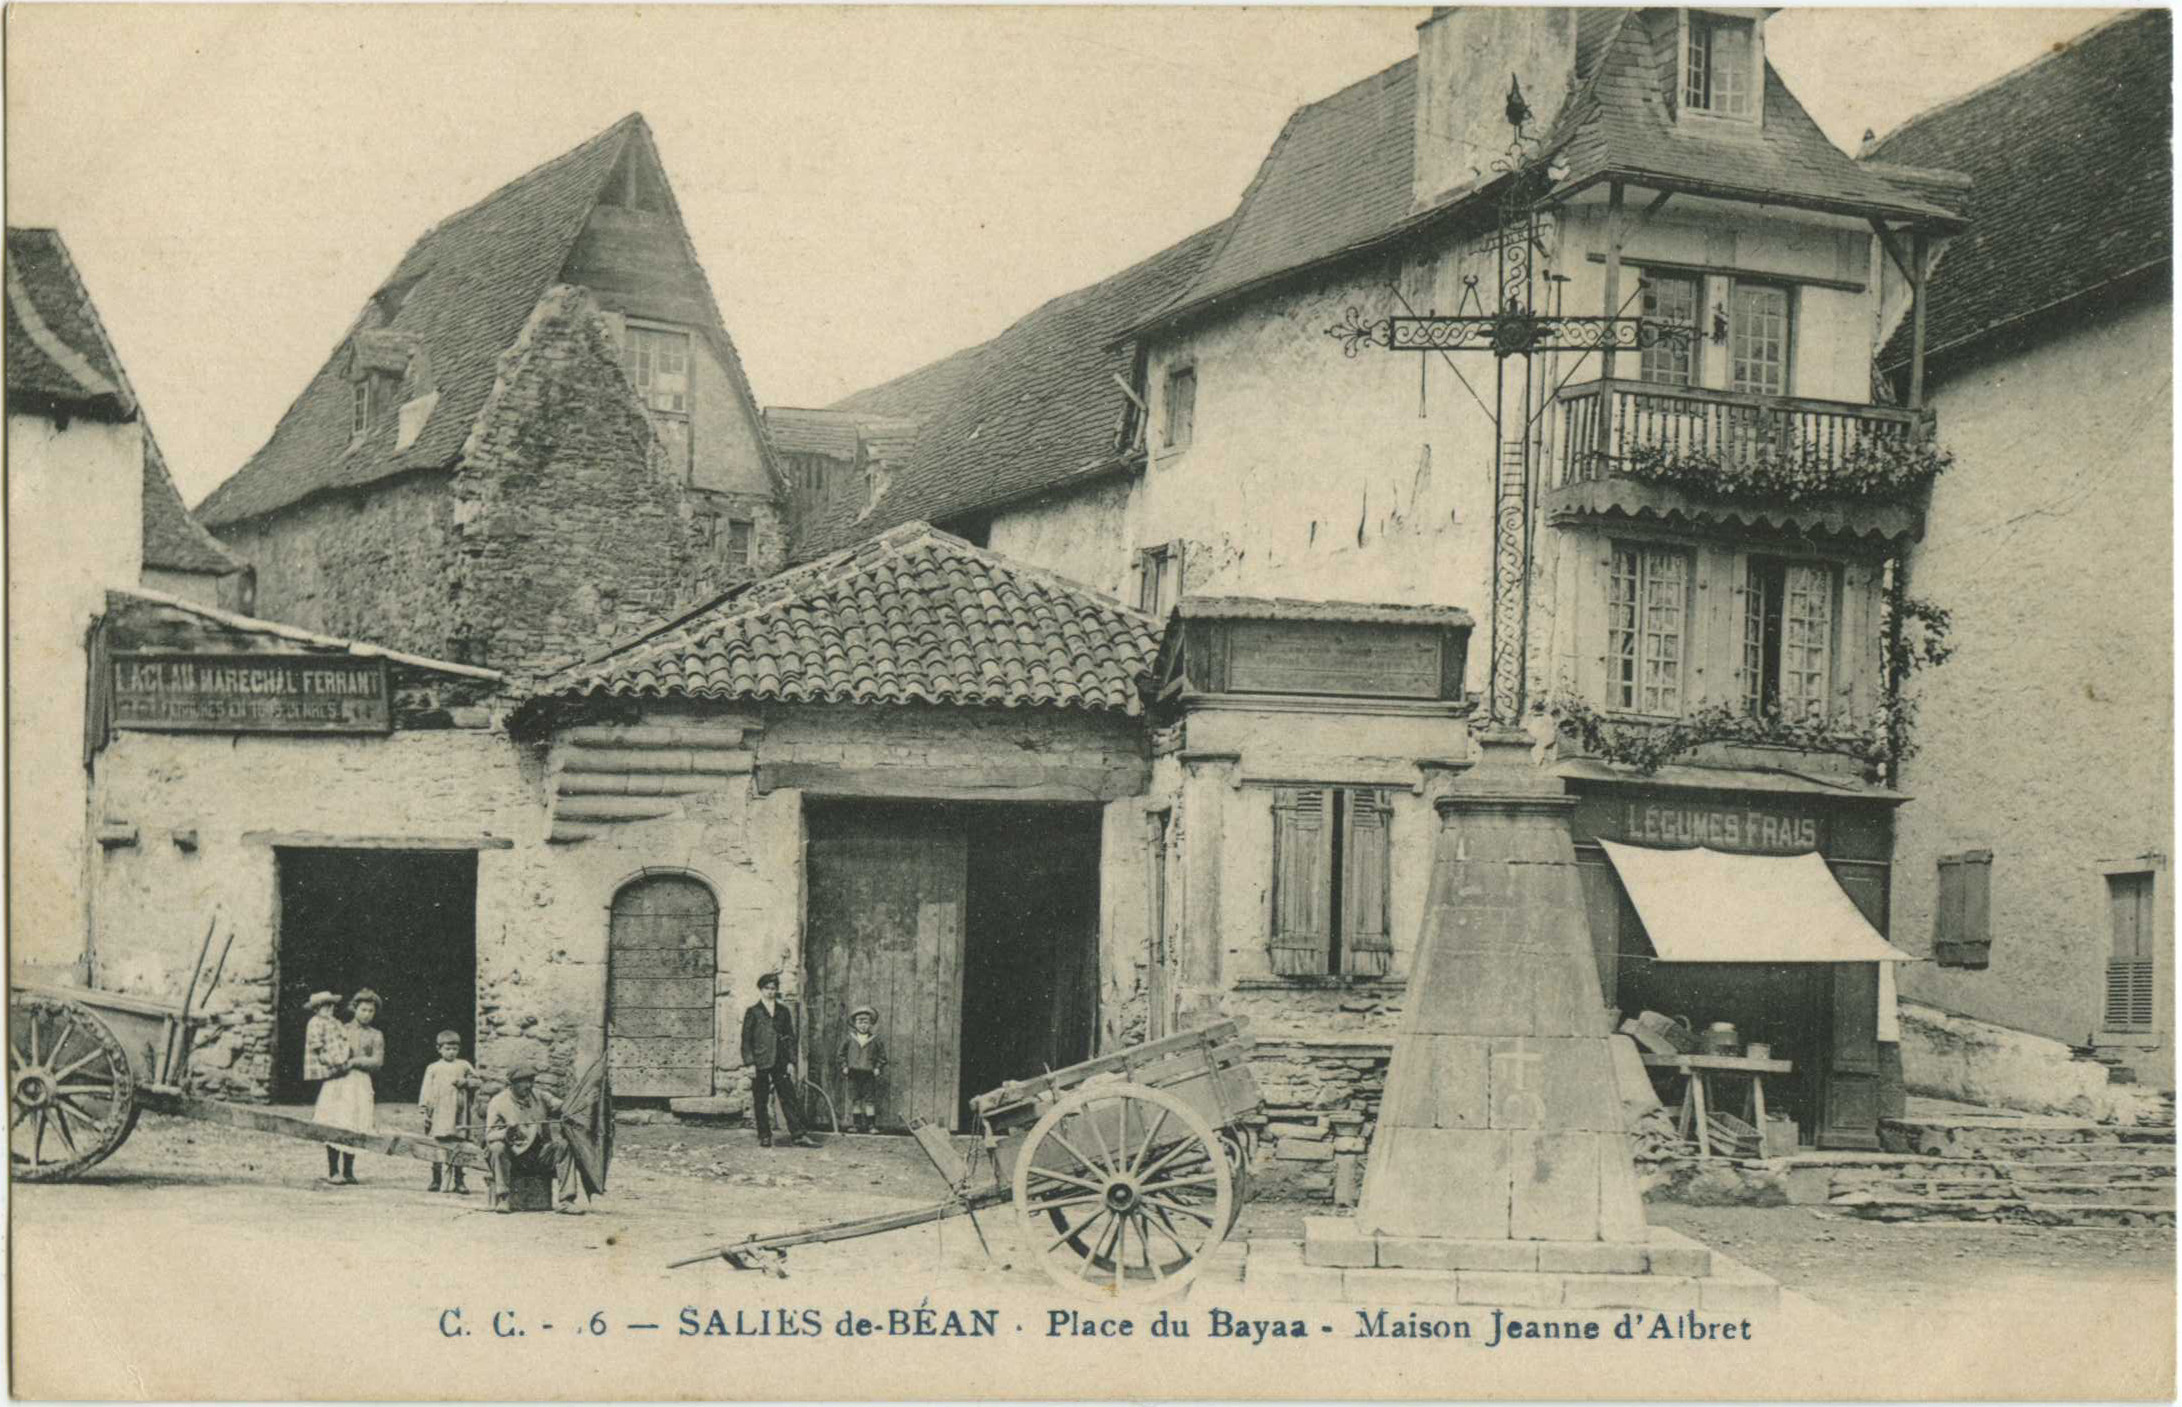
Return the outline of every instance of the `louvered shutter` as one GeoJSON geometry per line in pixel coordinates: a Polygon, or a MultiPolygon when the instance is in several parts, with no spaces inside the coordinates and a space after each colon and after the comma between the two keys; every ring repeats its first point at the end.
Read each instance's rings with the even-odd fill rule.
{"type": "Polygon", "coordinates": [[[1391,806],[1385,793],[1377,790],[1353,790],[1348,793],[1342,849],[1343,861],[1342,968],[1347,975],[1380,976],[1390,972],[1392,952],[1389,915],[1391,806]]]}
{"type": "Polygon", "coordinates": [[[1270,959],[1273,972],[1280,975],[1325,975],[1330,970],[1332,835],[1329,823],[1330,793],[1324,790],[1283,788],[1276,792],[1274,811],[1274,867],[1270,959]]]}
{"type": "Polygon", "coordinates": [[[1990,965],[1990,882],[1991,850],[1981,850],[1940,857],[1938,862],[1939,894],[1935,908],[1933,955],[1938,965],[1982,970],[1990,965]]]}
{"type": "Polygon", "coordinates": [[[2150,1032],[2154,1025],[2154,990],[2155,961],[2152,933],[2152,876],[2146,873],[2109,876],[2108,883],[2113,942],[2107,967],[2107,985],[2103,1029],[2110,1032],[2150,1032]]]}

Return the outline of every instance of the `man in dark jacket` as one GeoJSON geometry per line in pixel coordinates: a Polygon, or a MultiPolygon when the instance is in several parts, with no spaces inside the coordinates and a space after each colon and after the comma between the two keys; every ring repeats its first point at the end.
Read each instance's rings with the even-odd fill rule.
{"type": "Polygon", "coordinates": [[[795,1080],[797,1044],[793,1015],[778,1000],[779,974],[766,972],[757,981],[759,1000],[744,1012],[741,1037],[741,1061],[753,1071],[752,1102],[760,1146],[772,1147],[772,1131],[769,1107],[774,1097],[778,1098],[791,1143],[800,1147],[815,1147],[815,1142],[804,1132],[795,1080]]]}

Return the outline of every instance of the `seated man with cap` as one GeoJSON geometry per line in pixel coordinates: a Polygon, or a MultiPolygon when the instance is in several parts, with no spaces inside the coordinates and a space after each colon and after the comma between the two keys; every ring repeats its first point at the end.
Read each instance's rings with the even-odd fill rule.
{"type": "Polygon", "coordinates": [[[535,1086],[540,1067],[524,1059],[507,1070],[508,1086],[492,1097],[487,1108],[485,1141],[493,1178],[494,1211],[502,1213],[512,1212],[511,1195],[516,1173],[550,1176],[555,1189],[556,1212],[580,1215],[583,1209],[577,1205],[578,1184],[573,1159],[561,1130],[562,1104],[558,1099],[535,1086]]]}

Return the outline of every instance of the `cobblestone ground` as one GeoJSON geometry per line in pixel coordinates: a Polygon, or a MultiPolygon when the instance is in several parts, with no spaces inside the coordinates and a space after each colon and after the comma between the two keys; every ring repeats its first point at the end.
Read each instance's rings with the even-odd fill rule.
{"type": "MultiPolygon", "coordinates": [[[[611,1193],[587,1217],[491,1216],[481,1198],[428,1197],[422,1164],[359,1158],[363,1186],[329,1189],[314,1145],[147,1116],[134,1137],[87,1181],[16,1188],[12,1205],[16,1393],[24,1397],[1235,1396],[2172,1396],[2174,1249],[2172,1232],[1880,1227],[1808,1209],[1653,1207],[1651,1215],[1773,1275],[1826,1317],[1850,1350],[1673,1354],[1468,1352],[1430,1344],[1355,1344],[1356,1307],[1258,1305],[1227,1268],[1208,1275],[1182,1303],[1200,1338],[1188,1347],[1049,1335],[1051,1312],[1077,1303],[1020,1262],[1014,1214],[1006,1207],[983,1216],[991,1256],[965,1218],[802,1251],[790,1257],[791,1279],[736,1273],[717,1263],[670,1271],[665,1262],[746,1234],[905,1209],[935,1198],[939,1182],[907,1138],[830,1138],[817,1150],[758,1150],[750,1133],[670,1124],[622,1125],[611,1193]],[[830,1332],[843,1312],[989,1310],[997,1339],[887,1338],[845,1343],[830,1332]],[[1303,1317],[1314,1341],[1250,1347],[1202,1338],[1210,1312],[1303,1317]],[[817,1313],[827,1333],[715,1336],[683,1333],[685,1315],[702,1327],[805,1325],[817,1313]]],[[[1321,1209],[1290,1202],[1253,1203],[1238,1238],[1300,1236],[1301,1218],[1321,1209]]]]}

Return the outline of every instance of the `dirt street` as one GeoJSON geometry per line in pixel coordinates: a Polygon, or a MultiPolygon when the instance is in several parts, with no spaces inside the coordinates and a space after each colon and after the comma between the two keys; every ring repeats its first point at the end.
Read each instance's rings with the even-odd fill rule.
{"type": "MultiPolygon", "coordinates": [[[[793,1253],[787,1281],[734,1272],[716,1263],[674,1271],[665,1262],[740,1235],[907,1208],[935,1198],[939,1183],[907,1138],[830,1139],[819,1150],[759,1150],[747,1131],[646,1123],[620,1127],[612,1191],[586,1218],[486,1215],[481,1197],[426,1196],[424,1164],[360,1156],[358,1188],[320,1186],[322,1155],[311,1145],[148,1116],[121,1151],[83,1183],[16,1187],[12,1213],[17,1394],[104,1397],[400,1397],[466,1391],[500,1397],[935,1395],[1212,1394],[1634,1395],[1676,1359],[1571,1355],[1527,1358],[1404,1344],[1314,1356],[1315,1345],[1079,1341],[1051,1335],[1051,1311],[1074,1303],[1034,1271],[1003,1266],[1018,1255],[1015,1219],[1007,1207],[983,1215],[990,1259],[966,1218],[793,1253]],[[912,1336],[843,1343],[832,1331],[842,1312],[913,1315],[921,1304],[944,1334],[947,1310],[994,1312],[999,1340],[912,1336]],[[814,1339],[804,1311],[826,1322],[814,1339]]],[[[1787,1361],[1714,1351],[1655,1385],[1687,1396],[1788,1394],[1830,1384],[1834,1395],[1911,1395],[1959,1381],[1970,1395],[2063,1395],[2071,1383],[2096,1396],[2159,1395],[2172,1380],[2173,1233],[1883,1227],[1832,1218],[1810,1209],[1652,1207],[1652,1216],[1782,1280],[1873,1363],[1908,1342],[1922,1356],[1883,1374],[1858,1357],[1799,1343],[1793,1360],[1850,1377],[1779,1376],[1787,1361]],[[2037,1353],[2045,1374],[1963,1377],[2000,1346],[2037,1353]]],[[[1261,1201],[1246,1209],[1238,1237],[1293,1238],[1315,1206],[1261,1201]]],[[[1201,1322],[1216,1305],[1259,1316],[1307,1312],[1200,1284],[1183,1306],[1201,1322]]],[[[1309,1308],[1311,1323],[1350,1341],[1353,1306],[1309,1308]]]]}

